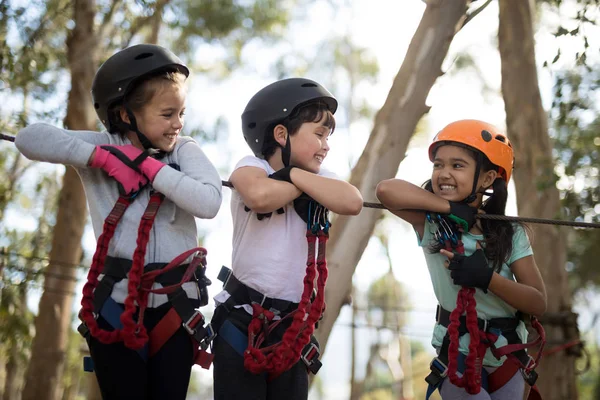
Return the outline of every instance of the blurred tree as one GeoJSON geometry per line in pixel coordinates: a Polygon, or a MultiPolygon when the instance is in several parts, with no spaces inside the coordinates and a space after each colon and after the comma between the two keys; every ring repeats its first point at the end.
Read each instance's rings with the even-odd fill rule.
{"type": "MultiPolygon", "coordinates": [[[[250,40],[257,38],[275,38],[282,34],[287,21],[287,8],[294,3],[269,0],[209,2],[195,2],[162,0],[138,2],[79,0],[72,2],[64,0],[51,0],[43,2],[31,2],[25,6],[19,6],[7,1],[0,2],[0,40],[3,45],[0,54],[0,74],[3,90],[7,88],[12,96],[22,92],[23,96],[52,93],[58,80],[69,71],[71,87],[68,97],[64,126],[70,129],[96,130],[99,126],[89,98],[91,83],[99,62],[119,48],[126,46],[142,37],[152,41],[169,36],[173,40],[159,40],[163,43],[174,42],[174,50],[187,53],[190,59],[194,55],[192,50],[202,43],[220,45],[228,50],[228,67],[236,66],[242,46],[250,40]],[[159,21],[164,22],[167,29],[161,34],[159,21]],[[9,33],[17,33],[17,39],[9,41],[9,33]]],[[[23,395],[24,399],[57,399],[62,391],[61,382],[68,336],[74,281],[61,282],[56,276],[75,277],[75,270],[69,266],[78,264],[81,259],[81,238],[87,217],[84,194],[79,180],[74,170],[68,167],[63,182],[50,257],[51,261],[46,271],[45,290],[41,298],[39,315],[36,319],[36,335],[32,348],[32,356],[23,395]]]]}
{"type": "MultiPolygon", "coordinates": [[[[389,94],[382,108],[376,115],[372,131],[365,148],[351,174],[350,182],[366,195],[365,201],[373,201],[367,197],[373,193],[378,182],[384,179],[394,177],[418,122],[428,110],[425,100],[433,84],[442,73],[441,66],[453,37],[469,19],[468,1],[464,0],[448,2],[432,1],[428,2],[419,26],[414,35],[403,63],[395,79],[389,94]]],[[[334,322],[347,298],[352,284],[352,275],[381,214],[380,210],[364,209],[359,216],[347,217],[339,216],[333,225],[328,250],[328,261],[330,272],[326,297],[328,307],[317,333],[322,346],[325,347],[334,322]]],[[[478,13],[477,9],[472,11],[472,16],[478,13]]],[[[486,2],[480,7],[484,7],[490,2],[486,2]]]]}
{"type": "MultiPolygon", "coordinates": [[[[516,2],[509,0],[500,0],[499,46],[502,70],[502,91],[505,103],[508,136],[513,143],[515,151],[515,183],[517,191],[517,203],[520,214],[530,217],[551,218],[560,217],[560,199],[555,177],[551,141],[548,134],[547,115],[542,105],[536,68],[533,25],[533,10],[530,2],[516,2]]],[[[549,295],[547,301],[547,312],[544,320],[548,343],[565,343],[578,338],[576,318],[573,318],[571,293],[567,284],[565,236],[561,228],[549,225],[537,225],[532,227],[534,234],[533,249],[549,295]]],[[[575,382],[575,358],[569,355],[574,352],[565,351],[554,354],[543,361],[538,369],[540,376],[538,385],[545,399],[577,399],[577,392],[575,382]]]]}
{"type": "MultiPolygon", "coordinates": [[[[554,140],[554,153],[556,160],[557,185],[561,192],[562,204],[567,215],[582,221],[600,222],[600,187],[599,183],[600,139],[598,132],[600,128],[600,110],[596,103],[600,81],[600,75],[595,67],[590,70],[583,65],[572,70],[557,72],[554,99],[551,111],[551,134],[554,140]]],[[[600,285],[600,272],[597,268],[597,262],[600,252],[597,245],[600,240],[600,231],[591,229],[589,230],[572,230],[568,232],[568,251],[567,256],[572,286],[574,290],[585,288],[589,284],[600,285]]]]}

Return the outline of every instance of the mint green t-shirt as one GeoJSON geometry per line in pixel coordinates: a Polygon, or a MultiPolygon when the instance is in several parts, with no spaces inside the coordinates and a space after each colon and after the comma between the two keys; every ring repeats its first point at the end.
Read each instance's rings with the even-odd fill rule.
{"type": "MultiPolygon", "coordinates": [[[[458,293],[461,287],[453,283],[449,271],[444,264],[447,258],[439,253],[430,253],[428,248],[433,241],[433,235],[438,226],[425,220],[423,239],[419,240],[419,245],[423,248],[435,295],[441,307],[449,311],[455,310],[458,293]]],[[[484,319],[514,317],[518,311],[490,291],[486,294],[480,289],[476,289],[475,298],[478,317],[484,319]]],[[[514,281],[514,276],[509,266],[517,260],[533,254],[529,240],[525,231],[520,225],[514,224],[514,231],[512,252],[507,263],[503,264],[499,274],[504,277],[514,281]]],[[[484,236],[467,233],[462,235],[466,256],[473,254],[476,249],[477,240],[483,242],[484,236]]],[[[436,323],[433,334],[432,344],[436,349],[440,348],[447,329],[441,325],[436,323]]],[[[488,348],[482,364],[487,367],[500,367],[506,358],[496,359],[488,348]]],[[[468,333],[460,337],[459,349],[464,355],[468,354],[468,346],[471,338],[468,333]]],[[[526,341],[527,335],[525,324],[521,321],[517,329],[517,333],[522,341],[526,341]]],[[[494,345],[498,348],[506,345],[507,341],[504,336],[500,336],[494,345]]]]}

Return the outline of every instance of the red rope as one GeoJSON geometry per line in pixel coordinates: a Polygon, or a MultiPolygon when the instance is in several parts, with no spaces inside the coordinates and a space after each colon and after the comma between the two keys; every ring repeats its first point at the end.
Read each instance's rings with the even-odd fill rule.
{"type": "Polygon", "coordinates": [[[101,342],[105,344],[113,343],[122,340],[123,336],[122,330],[108,331],[100,328],[94,316],[93,293],[98,284],[98,277],[103,268],[108,251],[109,244],[113,236],[118,223],[128,207],[131,203],[132,199],[120,197],[104,222],[103,231],[98,240],[97,246],[87,278],[87,281],[82,289],[83,295],[81,302],[82,308],[80,312],[80,316],[82,320],[87,326],[91,334],[101,342]]]}
{"type": "MultiPolygon", "coordinates": [[[[450,342],[448,350],[448,376],[450,380],[455,386],[463,388],[470,394],[476,394],[480,392],[481,386],[481,374],[483,363],[483,359],[488,347],[496,341],[497,336],[480,330],[478,324],[478,318],[476,308],[476,301],[474,296],[476,288],[462,287],[459,291],[457,298],[457,305],[450,315],[450,324],[448,328],[448,333],[450,338],[450,342]],[[460,318],[464,312],[466,315],[466,326],[470,337],[469,348],[465,363],[465,369],[462,376],[458,377],[459,341],[459,336],[460,318]]],[[[463,243],[460,239],[453,250],[460,254],[464,254],[464,247],[463,243]]],[[[447,246],[452,250],[447,242],[447,246]]]]}
{"type": "MultiPolygon", "coordinates": [[[[481,374],[486,351],[490,347],[495,357],[499,359],[504,355],[512,362],[516,363],[528,373],[532,371],[538,364],[542,354],[546,339],[543,327],[535,317],[531,318],[532,327],[538,332],[538,338],[532,342],[506,345],[496,349],[494,345],[498,336],[490,332],[479,330],[475,296],[476,288],[462,287],[458,294],[456,308],[450,313],[450,323],[448,330],[450,341],[448,352],[448,376],[451,382],[456,386],[464,388],[470,394],[478,394],[481,389],[481,374]],[[460,378],[457,373],[459,353],[459,336],[460,318],[464,312],[466,316],[466,325],[470,338],[469,349],[465,362],[465,371],[460,378]],[[524,365],[513,353],[518,351],[540,344],[540,349],[537,355],[528,365],[524,365]]],[[[453,251],[464,254],[463,242],[459,240],[453,251]]],[[[452,250],[449,242],[447,242],[447,249],[452,250]]]]}
{"type": "Polygon", "coordinates": [[[549,356],[554,354],[565,350],[569,348],[574,347],[583,343],[580,339],[576,339],[569,342],[551,348],[542,353],[542,356],[549,356]]]}
{"type": "Polygon", "coordinates": [[[317,235],[308,230],[307,232],[308,252],[306,274],[303,281],[304,285],[302,297],[297,309],[285,317],[293,318],[292,324],[287,329],[281,341],[273,345],[263,348],[258,348],[269,334],[282,320],[271,324],[274,314],[254,302],[253,306],[253,317],[248,328],[248,346],[244,356],[244,365],[247,370],[255,374],[269,372],[269,379],[273,379],[290,368],[299,361],[302,349],[309,343],[315,324],[321,316],[325,306],[324,295],[324,290],[328,274],[325,255],[328,234],[320,230],[317,235]],[[318,273],[316,297],[311,304],[310,298],[312,294],[317,271],[318,273]],[[315,249],[318,238],[318,252],[315,264],[315,249]]]}
{"type": "Polygon", "coordinates": [[[151,196],[147,207],[138,227],[137,245],[134,254],[131,269],[128,276],[128,295],[125,301],[125,309],[120,318],[124,328],[111,331],[105,330],[99,327],[94,316],[93,293],[98,284],[98,277],[103,268],[108,251],[109,244],[114,234],[116,227],[132,200],[124,197],[120,197],[106,219],[103,228],[103,232],[99,238],[96,250],[83,292],[81,318],[87,326],[91,334],[101,342],[105,344],[110,344],[122,340],[127,347],[137,350],[143,347],[148,342],[148,335],[143,323],[144,312],[147,305],[148,290],[152,286],[152,282],[148,283],[150,287],[144,287],[141,296],[139,292],[145,260],[145,255],[150,232],[159,207],[164,199],[163,194],[155,193],[151,196]],[[133,315],[139,305],[138,321],[134,322],[133,315]]]}
{"type": "MultiPolygon", "coordinates": [[[[126,347],[137,350],[142,348],[148,341],[148,334],[143,322],[144,313],[147,305],[148,292],[145,290],[141,296],[139,290],[141,286],[141,280],[145,263],[145,256],[151,229],[158,209],[165,197],[162,194],[156,193],[151,196],[145,212],[142,218],[138,229],[137,244],[133,257],[132,266],[128,276],[128,295],[124,303],[124,310],[120,317],[121,322],[123,325],[123,339],[126,347]],[[137,323],[134,320],[134,315],[139,305],[139,311],[137,323]]],[[[143,289],[150,289],[153,282],[146,282],[146,287],[143,289]]]]}

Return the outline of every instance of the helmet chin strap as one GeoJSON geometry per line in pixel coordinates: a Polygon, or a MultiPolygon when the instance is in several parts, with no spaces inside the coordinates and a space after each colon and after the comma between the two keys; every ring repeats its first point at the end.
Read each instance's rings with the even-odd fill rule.
{"type": "Polygon", "coordinates": [[[281,154],[282,160],[284,167],[289,167],[290,163],[291,153],[291,142],[289,134],[288,133],[285,146],[281,146],[282,150],[281,154]]]}
{"type": "Polygon", "coordinates": [[[159,159],[165,156],[166,154],[164,151],[157,149],[143,133],[138,128],[136,119],[133,113],[129,107],[125,106],[125,110],[129,118],[130,124],[124,123],[130,130],[135,132],[139,141],[142,145],[144,149],[150,153],[152,157],[159,159]]]}
{"type": "Polygon", "coordinates": [[[473,184],[472,190],[470,195],[462,201],[462,202],[466,204],[470,204],[471,203],[477,199],[477,186],[481,168],[483,163],[483,158],[481,154],[482,153],[477,152],[476,167],[473,184]]]}

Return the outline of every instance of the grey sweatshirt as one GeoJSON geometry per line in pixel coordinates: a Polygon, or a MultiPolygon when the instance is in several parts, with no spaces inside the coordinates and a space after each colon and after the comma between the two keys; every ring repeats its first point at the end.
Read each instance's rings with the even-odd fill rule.
{"type": "MultiPolygon", "coordinates": [[[[154,189],[166,196],[159,210],[151,231],[144,263],[167,263],[183,252],[197,246],[197,231],[194,217],[203,218],[213,218],[217,213],[222,201],[221,180],[217,171],[194,140],[188,137],[179,137],[173,151],[160,160],[167,164],[174,163],[179,165],[181,172],[169,167],[164,167],[158,172],[152,185],[154,189]]],[[[119,197],[117,182],[106,174],[102,169],[90,168],[87,164],[96,145],[110,144],[115,145],[131,144],[129,140],[117,134],[65,130],[47,124],[37,123],[26,127],[18,133],[15,143],[20,152],[26,157],[32,160],[63,164],[75,167],[83,183],[96,239],[101,235],[104,221],[119,197]]],[[[107,255],[132,260],[136,243],[138,226],[150,196],[150,190],[146,187],[129,207],[117,227],[107,255]]],[[[114,286],[112,298],[119,303],[123,303],[127,294],[127,280],[123,280],[114,286]]],[[[167,302],[167,296],[150,294],[147,307],[156,307],[167,302]]],[[[190,282],[182,286],[190,298],[199,298],[195,284],[190,282]]],[[[160,284],[155,283],[154,288],[161,288],[160,284]]]]}

